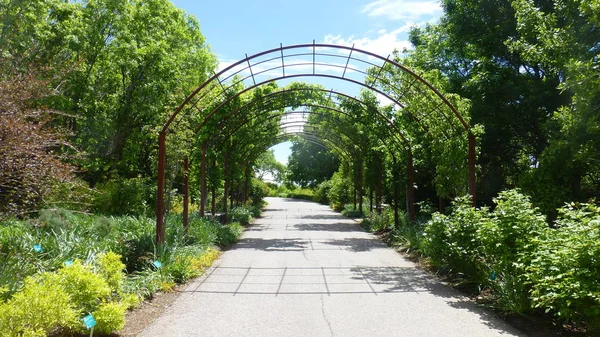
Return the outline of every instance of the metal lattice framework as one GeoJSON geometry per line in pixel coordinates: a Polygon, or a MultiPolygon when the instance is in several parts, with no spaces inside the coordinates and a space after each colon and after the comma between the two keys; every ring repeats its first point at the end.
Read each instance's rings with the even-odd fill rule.
{"type": "MultiPolygon", "coordinates": [[[[227,119],[238,113],[247,113],[252,110],[249,105],[261,105],[271,98],[290,90],[282,90],[278,93],[264,95],[260,101],[249,102],[245,106],[232,112],[226,117],[220,116],[223,109],[242,95],[260,87],[291,80],[307,78],[330,81],[340,81],[356,87],[368,90],[390,102],[397,113],[405,114],[426,133],[431,133],[427,125],[433,121],[444,120],[449,127],[438,134],[432,134],[431,137],[465,137],[468,143],[467,158],[469,191],[475,204],[476,189],[475,182],[475,170],[476,150],[475,137],[468,122],[445,96],[424,78],[396,61],[355,47],[318,43],[282,46],[246,57],[226,67],[203,83],[187,96],[165,123],[159,134],[157,216],[157,226],[156,239],[159,244],[164,241],[164,201],[165,167],[167,149],[166,138],[172,124],[178,119],[186,118],[195,109],[203,118],[195,127],[196,133],[200,132],[207,123],[214,122],[215,117],[223,125],[227,125],[227,119]],[[417,107],[411,104],[412,97],[417,97],[428,103],[417,107]]],[[[414,218],[413,156],[410,139],[390,120],[384,116],[377,116],[383,117],[402,145],[407,153],[407,164],[409,180],[407,196],[410,205],[409,210],[410,217],[414,218]]],[[[322,135],[301,130],[297,135],[326,147],[331,147],[332,142],[318,142],[322,135]]],[[[328,89],[329,97],[345,98],[363,103],[352,95],[328,89]]],[[[184,222],[187,223],[187,203],[188,187],[186,174],[184,178],[184,222]]],[[[206,144],[202,148],[202,194],[206,189],[204,172],[205,168],[206,144]]],[[[290,136],[284,132],[279,136],[283,139],[290,136]]],[[[217,136],[221,136],[227,132],[221,132],[217,136]]],[[[187,158],[184,165],[187,170],[187,158]]],[[[230,132],[236,133],[235,127],[230,132]]]]}

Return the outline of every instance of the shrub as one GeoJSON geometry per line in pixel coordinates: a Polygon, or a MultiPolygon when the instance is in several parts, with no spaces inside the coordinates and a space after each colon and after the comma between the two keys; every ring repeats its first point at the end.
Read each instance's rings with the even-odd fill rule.
{"type": "Polygon", "coordinates": [[[322,204],[328,204],[329,200],[328,196],[330,192],[332,185],[332,184],[331,180],[328,180],[321,182],[317,187],[315,191],[315,200],[313,200],[322,204]]]}
{"type": "Polygon", "coordinates": [[[148,268],[135,273],[126,278],[124,284],[124,292],[135,294],[144,299],[151,299],[156,292],[166,289],[165,285],[172,286],[173,282],[169,275],[161,270],[156,270],[148,268]]]}
{"type": "Polygon", "coordinates": [[[97,323],[93,331],[101,334],[109,334],[115,331],[119,330],[123,328],[125,324],[125,314],[127,309],[127,305],[117,302],[106,302],[100,304],[97,309],[93,313],[93,315],[97,323]]]}
{"type": "Polygon", "coordinates": [[[217,236],[215,243],[220,246],[226,246],[232,243],[237,241],[241,236],[243,232],[243,227],[238,223],[234,222],[226,225],[218,225],[217,236]]]}
{"type": "Polygon", "coordinates": [[[164,272],[169,274],[172,279],[177,283],[183,283],[192,278],[200,275],[199,269],[194,266],[193,260],[195,256],[201,255],[197,248],[193,247],[183,247],[176,250],[165,264],[164,272]]]}
{"type": "Polygon", "coordinates": [[[136,216],[143,215],[151,215],[152,205],[154,205],[155,191],[155,186],[146,178],[137,178],[127,179],[117,178],[95,186],[99,192],[93,201],[93,211],[108,215],[132,215],[136,216]]]}
{"type": "Polygon", "coordinates": [[[76,326],[78,318],[78,312],[70,300],[69,296],[56,276],[47,272],[34,277],[25,278],[23,288],[8,301],[0,304],[0,336],[19,336],[23,335],[36,336],[43,336],[62,327],[70,328],[76,326]]]}
{"type": "Polygon", "coordinates": [[[548,229],[534,243],[537,248],[532,254],[531,265],[526,267],[526,277],[532,288],[531,295],[532,302],[535,307],[555,312],[560,318],[577,322],[585,322],[591,331],[599,332],[600,326],[600,208],[590,204],[570,204],[560,209],[556,229],[548,229]]]}
{"type": "Polygon", "coordinates": [[[244,206],[239,206],[234,208],[233,208],[230,213],[230,218],[232,222],[238,222],[242,225],[247,225],[251,222],[253,215],[252,210],[250,207],[244,206]]]}
{"type": "Polygon", "coordinates": [[[95,310],[102,300],[106,300],[111,296],[111,290],[105,279],[101,276],[92,272],[90,267],[82,264],[77,260],[70,266],[61,268],[56,275],[60,283],[64,289],[69,295],[74,306],[82,312],[91,312],[95,310]]]}
{"type": "Polygon", "coordinates": [[[207,246],[211,245],[215,243],[217,239],[217,227],[220,225],[215,220],[194,216],[190,218],[190,222],[188,230],[188,244],[193,244],[198,245],[207,246]]]}
{"type": "Polygon", "coordinates": [[[374,212],[369,214],[362,222],[363,227],[365,227],[368,231],[375,232],[375,233],[390,230],[394,228],[393,210],[386,210],[381,214],[374,212]]]}
{"type": "Polygon", "coordinates": [[[315,201],[316,198],[314,190],[310,189],[298,188],[290,192],[289,198],[299,199],[302,200],[315,201]]]}
{"type": "Polygon", "coordinates": [[[249,194],[250,199],[251,198],[253,206],[261,207],[264,198],[272,193],[271,189],[267,183],[257,178],[252,178],[249,194]]]}
{"type": "Polygon", "coordinates": [[[119,255],[112,252],[107,252],[99,255],[97,259],[98,270],[100,274],[104,277],[107,283],[111,289],[113,293],[118,293],[121,291],[125,274],[124,272],[125,266],[121,261],[119,255]]]}
{"type": "Polygon", "coordinates": [[[489,219],[481,222],[477,234],[477,239],[481,244],[483,257],[489,270],[497,274],[496,280],[488,282],[497,295],[497,304],[500,308],[518,313],[526,313],[531,311],[531,303],[529,299],[530,288],[527,284],[525,277],[525,269],[531,262],[531,257],[537,249],[536,240],[548,227],[544,218],[531,203],[528,197],[522,194],[517,190],[508,190],[500,193],[498,197],[494,199],[496,206],[489,219]]]}
{"type": "Polygon", "coordinates": [[[202,255],[194,257],[192,261],[193,266],[199,270],[202,270],[211,266],[214,260],[216,260],[220,255],[220,251],[211,247],[206,250],[202,255]]]}
{"type": "Polygon", "coordinates": [[[352,198],[352,183],[350,179],[346,177],[340,172],[336,172],[330,180],[331,186],[327,195],[328,199],[334,210],[338,211],[342,210],[345,204],[351,202],[352,198]]]}

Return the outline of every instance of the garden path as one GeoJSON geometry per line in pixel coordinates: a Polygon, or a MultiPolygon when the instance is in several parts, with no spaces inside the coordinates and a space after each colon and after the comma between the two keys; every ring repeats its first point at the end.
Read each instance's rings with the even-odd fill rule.
{"type": "Polygon", "coordinates": [[[325,206],[310,202],[267,197],[268,205],[262,217],[245,232],[241,240],[224,253],[206,274],[192,282],[169,309],[157,320],[142,332],[140,336],[342,336],[446,336],[476,337],[497,336],[523,336],[489,312],[477,306],[465,297],[419,269],[373,235],[365,232],[355,221],[345,218],[325,206]]]}

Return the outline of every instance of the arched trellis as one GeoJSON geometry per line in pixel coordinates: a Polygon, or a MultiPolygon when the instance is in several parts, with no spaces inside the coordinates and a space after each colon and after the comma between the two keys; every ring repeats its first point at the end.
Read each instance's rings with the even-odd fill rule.
{"type": "MultiPolygon", "coordinates": [[[[475,137],[469,125],[453,105],[432,85],[422,77],[394,60],[358,48],[328,44],[318,44],[314,43],[279,47],[249,56],[229,66],[213,76],[191,93],[167,120],[159,134],[158,164],[157,227],[156,238],[158,245],[164,241],[164,195],[166,148],[166,136],[171,124],[185,108],[196,108],[203,114],[197,103],[208,98],[222,101],[221,105],[206,114],[204,120],[208,120],[223,106],[231,101],[231,90],[241,82],[252,80],[252,84],[233,95],[237,97],[242,93],[266,84],[286,79],[305,77],[327,78],[341,80],[355,84],[384,96],[401,108],[405,108],[400,100],[402,97],[393,97],[375,87],[375,83],[382,78],[381,74],[388,65],[413,79],[407,86],[403,85],[407,90],[416,85],[422,86],[421,92],[426,91],[433,94],[433,98],[442,102],[421,116],[427,117],[435,112],[447,119],[449,115],[457,119],[467,135],[468,141],[468,150],[469,190],[475,204],[476,197],[475,174],[475,137]],[[312,68],[312,72],[292,73],[298,69],[305,69],[312,68]],[[343,63],[325,62],[321,59],[343,60],[343,63]],[[351,77],[352,73],[364,77],[362,81],[351,77]],[[373,70],[371,75],[361,67],[367,67],[373,70]],[[341,72],[341,75],[333,75],[327,71],[341,72]],[[265,76],[269,78],[260,82],[260,76],[265,76]],[[281,72],[281,76],[274,76],[274,72],[281,72]],[[347,57],[339,52],[348,52],[347,57]],[[367,76],[371,76],[371,80],[367,81],[367,76]],[[384,62],[379,65],[373,62],[384,62]],[[305,59],[312,58],[311,62],[305,59]]],[[[385,85],[391,85],[394,93],[402,93],[403,89],[389,82],[385,85]]],[[[418,121],[417,114],[409,112],[410,116],[418,121]]]]}
{"type": "MultiPolygon", "coordinates": [[[[263,110],[263,106],[268,106],[272,110],[278,110],[292,106],[300,106],[328,110],[350,117],[369,128],[371,125],[360,121],[357,116],[353,116],[346,112],[339,106],[335,107],[308,103],[288,102],[277,99],[283,95],[303,91],[326,93],[331,97],[334,93],[338,96],[362,105],[363,108],[366,112],[371,107],[366,103],[354,97],[332,90],[311,87],[309,88],[299,88],[285,89],[268,93],[241,106],[235,109],[225,116],[221,116],[219,123],[216,128],[221,129],[213,138],[210,143],[214,142],[214,138],[222,134],[225,130],[226,124],[221,125],[220,122],[228,120],[234,115],[244,110],[246,116],[250,116],[227,134],[230,135],[235,132],[247,122],[257,117],[252,114],[255,109],[263,110]],[[276,101],[276,103],[268,104],[263,100],[263,105],[255,104],[256,100],[262,98],[269,101],[276,101]]],[[[412,152],[409,141],[405,138],[403,134],[390,119],[383,115],[379,111],[375,110],[375,116],[388,125],[387,130],[392,138],[396,140],[404,150],[408,152],[408,169],[409,185],[407,193],[409,218],[413,221],[415,217],[414,210],[414,167],[412,163],[412,152]]],[[[200,210],[202,215],[204,214],[204,206],[203,201],[206,200],[206,192],[205,179],[202,179],[202,185],[201,189],[202,193],[200,210]]],[[[266,115],[269,116],[261,121],[264,122],[278,115],[266,115]]],[[[389,148],[385,139],[378,136],[379,140],[383,142],[389,148]]],[[[201,167],[203,177],[205,165],[204,163],[201,167]]],[[[394,162],[397,162],[393,151],[390,152],[394,158],[394,162]]],[[[204,154],[203,150],[202,159],[203,164],[205,161],[204,154]]],[[[195,129],[196,133],[200,131],[201,127],[195,129]]],[[[223,139],[227,139],[228,135],[224,135],[223,139]]],[[[200,126],[204,125],[204,120],[203,122],[200,126]]]]}

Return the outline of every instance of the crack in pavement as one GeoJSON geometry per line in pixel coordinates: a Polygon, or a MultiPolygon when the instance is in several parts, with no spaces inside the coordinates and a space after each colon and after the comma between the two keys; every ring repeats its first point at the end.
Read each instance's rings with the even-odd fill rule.
{"type": "Polygon", "coordinates": [[[335,335],[332,329],[331,324],[331,323],[327,317],[325,311],[324,297],[322,294],[320,297],[321,301],[321,305],[322,313],[324,319],[326,323],[330,333],[330,336],[334,337],[335,335]]]}

